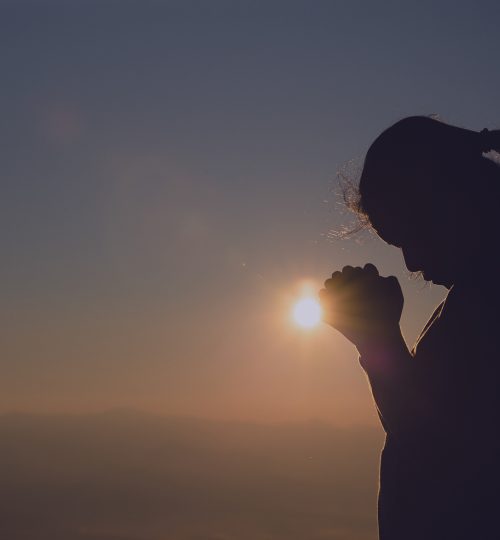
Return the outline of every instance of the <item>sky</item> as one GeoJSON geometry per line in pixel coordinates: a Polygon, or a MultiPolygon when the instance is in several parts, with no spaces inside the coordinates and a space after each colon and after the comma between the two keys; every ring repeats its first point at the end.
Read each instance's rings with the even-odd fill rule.
{"type": "MultiPolygon", "coordinates": [[[[378,424],[354,347],[326,325],[306,332],[290,323],[290,308],[305,286],[316,292],[331,273],[347,264],[375,263],[383,275],[397,275],[406,294],[402,327],[410,346],[446,290],[408,278],[400,252],[367,233],[338,240],[333,233],[354,222],[342,205],[336,175],[347,163],[360,163],[373,138],[399,118],[416,114],[439,114],[444,121],[472,129],[499,127],[500,72],[495,61],[500,45],[498,2],[236,1],[229,2],[75,1],[63,2],[5,1],[0,4],[1,141],[0,254],[0,412],[88,412],[120,408],[223,420],[292,421],[316,418],[341,426],[378,424]]],[[[471,201],[482,195],[471,178],[471,201]]]]}

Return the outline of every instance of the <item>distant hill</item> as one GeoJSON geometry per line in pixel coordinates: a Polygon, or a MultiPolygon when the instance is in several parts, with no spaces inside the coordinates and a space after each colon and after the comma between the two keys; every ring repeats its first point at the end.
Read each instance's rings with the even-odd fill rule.
{"type": "Polygon", "coordinates": [[[381,431],[372,428],[338,429],[318,422],[268,425],[161,417],[130,411],[74,416],[42,416],[15,414],[0,416],[0,538],[11,540],[362,540],[376,540],[376,500],[379,453],[383,442],[381,431]]]}

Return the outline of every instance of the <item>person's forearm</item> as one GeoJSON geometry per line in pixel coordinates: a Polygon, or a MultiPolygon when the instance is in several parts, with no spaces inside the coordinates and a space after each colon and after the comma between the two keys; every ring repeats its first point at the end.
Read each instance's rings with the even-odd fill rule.
{"type": "Polygon", "coordinates": [[[414,371],[413,358],[409,352],[401,332],[397,329],[385,335],[370,343],[358,348],[360,355],[360,363],[368,376],[375,402],[385,429],[395,435],[402,435],[415,419],[415,407],[418,407],[418,399],[414,371]]]}

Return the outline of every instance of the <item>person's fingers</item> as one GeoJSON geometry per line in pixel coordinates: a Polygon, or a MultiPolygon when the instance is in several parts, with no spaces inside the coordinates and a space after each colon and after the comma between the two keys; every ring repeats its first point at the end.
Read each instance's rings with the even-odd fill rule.
{"type": "Polygon", "coordinates": [[[354,272],[354,268],[352,266],[348,265],[343,267],[342,272],[343,277],[349,279],[351,278],[354,272]]]}
{"type": "Polygon", "coordinates": [[[384,279],[385,283],[385,289],[387,294],[394,298],[402,296],[402,292],[400,284],[398,279],[394,276],[389,276],[384,279]]]}
{"type": "Polygon", "coordinates": [[[378,270],[375,265],[372,264],[372,263],[369,263],[365,264],[363,269],[365,272],[365,273],[376,276],[379,276],[379,274],[378,270]]]}
{"type": "Polygon", "coordinates": [[[353,279],[358,279],[363,277],[364,276],[364,272],[363,268],[362,268],[358,266],[354,267],[350,274],[350,278],[353,279]]]}
{"type": "MultiPolygon", "coordinates": [[[[347,265],[343,267],[342,271],[333,272],[331,278],[327,279],[324,283],[325,292],[321,294],[324,298],[326,294],[335,294],[336,301],[352,302],[358,300],[358,297],[366,297],[366,287],[373,288],[373,280],[381,279],[375,266],[369,263],[363,267],[347,265]]],[[[357,308],[353,304],[352,309],[357,308]]]]}
{"type": "Polygon", "coordinates": [[[320,289],[318,292],[318,294],[320,301],[324,300],[328,295],[329,297],[329,292],[325,289],[320,289]]]}
{"type": "Polygon", "coordinates": [[[389,287],[390,286],[394,286],[399,287],[399,283],[398,278],[392,275],[386,277],[385,280],[389,287]]]}
{"type": "Polygon", "coordinates": [[[332,277],[328,279],[324,282],[325,288],[330,289],[335,289],[339,287],[344,279],[342,272],[338,271],[337,271],[332,274],[332,277]]]}

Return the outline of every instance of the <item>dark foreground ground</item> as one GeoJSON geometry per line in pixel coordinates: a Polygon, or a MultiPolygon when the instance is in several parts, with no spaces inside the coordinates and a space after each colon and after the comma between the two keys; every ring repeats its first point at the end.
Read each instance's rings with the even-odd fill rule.
{"type": "Polygon", "coordinates": [[[8,540],[351,540],[376,540],[376,500],[378,459],[382,441],[381,431],[370,428],[343,430],[319,423],[263,425],[166,418],[131,412],[115,412],[86,416],[37,416],[12,414],[0,417],[0,538],[8,540]]]}

